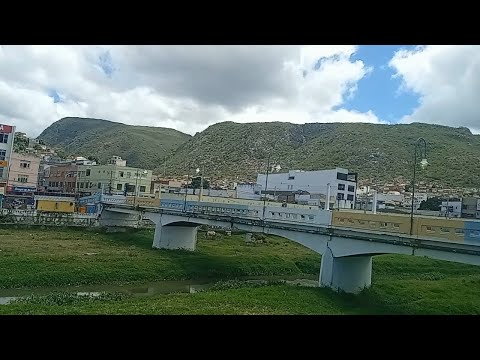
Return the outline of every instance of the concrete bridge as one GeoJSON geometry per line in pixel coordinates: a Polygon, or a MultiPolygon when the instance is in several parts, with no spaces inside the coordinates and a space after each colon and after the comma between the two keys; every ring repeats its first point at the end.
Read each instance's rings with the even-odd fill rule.
{"type": "Polygon", "coordinates": [[[319,285],[329,287],[337,291],[356,293],[371,285],[372,257],[381,254],[402,254],[426,257],[469,264],[480,265],[480,246],[425,239],[403,235],[364,230],[343,228],[332,226],[332,212],[327,210],[273,207],[243,206],[236,204],[219,204],[195,202],[188,203],[174,202],[163,203],[161,208],[147,208],[135,209],[127,205],[112,205],[104,207],[101,216],[101,224],[105,226],[135,226],[141,220],[147,219],[155,223],[155,232],[152,247],[162,249],[180,249],[195,250],[197,239],[197,228],[202,225],[224,227],[241,230],[251,233],[262,233],[280,236],[300,244],[322,255],[319,281],[319,285]]]}

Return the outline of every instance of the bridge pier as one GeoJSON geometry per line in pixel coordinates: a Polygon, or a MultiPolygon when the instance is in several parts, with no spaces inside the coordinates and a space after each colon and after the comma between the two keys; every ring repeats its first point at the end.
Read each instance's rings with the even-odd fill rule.
{"type": "Polygon", "coordinates": [[[122,212],[106,211],[102,211],[101,215],[99,218],[99,222],[101,226],[110,227],[131,227],[138,228],[142,217],[140,213],[136,211],[122,212]]]}
{"type": "Polygon", "coordinates": [[[370,287],[371,283],[372,265],[372,255],[362,255],[339,257],[334,257],[330,248],[327,248],[325,252],[322,256],[319,283],[321,287],[329,287],[336,291],[343,291],[349,293],[358,293],[365,288],[370,287]]]}
{"type": "Polygon", "coordinates": [[[198,226],[185,226],[173,224],[162,226],[160,221],[156,225],[152,248],[163,249],[182,249],[194,251],[196,247],[197,239],[197,232],[198,226]]]}

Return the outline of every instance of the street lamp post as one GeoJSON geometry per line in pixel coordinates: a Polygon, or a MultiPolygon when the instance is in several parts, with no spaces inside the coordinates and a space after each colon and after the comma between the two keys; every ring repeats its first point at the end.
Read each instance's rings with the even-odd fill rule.
{"type": "Polygon", "coordinates": [[[428,163],[426,159],[427,153],[427,144],[424,138],[420,137],[415,144],[414,160],[413,169],[412,195],[411,203],[410,226],[410,235],[413,235],[413,219],[414,207],[415,185],[416,174],[417,158],[417,149],[420,147],[419,155],[421,155],[421,144],[423,144],[423,149],[424,151],[422,160],[420,163],[421,167],[424,168],[428,165],[428,163]]]}
{"type": "MultiPolygon", "coordinates": [[[[204,164],[202,167],[202,170],[200,174],[200,182],[199,197],[198,201],[201,202],[203,197],[203,193],[204,175],[204,164]]],[[[200,171],[200,170],[198,167],[196,170],[197,175],[197,177],[200,171]]]]}

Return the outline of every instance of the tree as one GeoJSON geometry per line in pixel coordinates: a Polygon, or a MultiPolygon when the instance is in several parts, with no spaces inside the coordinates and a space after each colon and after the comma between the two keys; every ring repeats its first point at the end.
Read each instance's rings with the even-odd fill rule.
{"type": "Polygon", "coordinates": [[[58,149],[55,151],[57,156],[62,159],[65,159],[67,155],[66,155],[65,151],[61,149],[58,149]]]}
{"type": "MultiPolygon", "coordinates": [[[[194,178],[193,178],[191,182],[190,188],[197,189],[201,188],[200,187],[201,181],[201,177],[199,176],[194,178]]],[[[210,184],[208,180],[204,179],[203,184],[203,189],[208,189],[210,188],[210,184]]]]}
{"type": "Polygon", "coordinates": [[[420,205],[419,210],[423,210],[440,211],[442,201],[445,201],[441,198],[437,197],[433,197],[426,200],[427,201],[422,201],[420,205]]]}
{"type": "Polygon", "coordinates": [[[16,136],[14,140],[14,143],[13,148],[15,152],[21,152],[25,151],[28,146],[29,140],[26,136],[16,136]]]}

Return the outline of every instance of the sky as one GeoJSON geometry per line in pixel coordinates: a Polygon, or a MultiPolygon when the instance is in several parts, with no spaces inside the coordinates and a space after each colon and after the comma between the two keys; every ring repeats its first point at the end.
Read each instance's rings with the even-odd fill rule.
{"type": "Polygon", "coordinates": [[[326,45],[272,46],[268,45],[140,46],[124,45],[94,46],[6,46],[0,47],[0,123],[14,125],[29,136],[36,137],[53,122],[68,116],[98,118],[135,125],[168,127],[193,135],[218,122],[231,121],[243,123],[280,121],[300,124],[310,122],[358,122],[390,124],[420,122],[468,128],[474,133],[480,132],[480,46],[472,45],[360,45],[326,45]]]}

